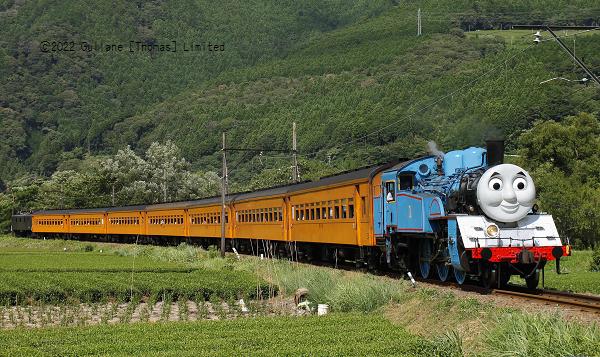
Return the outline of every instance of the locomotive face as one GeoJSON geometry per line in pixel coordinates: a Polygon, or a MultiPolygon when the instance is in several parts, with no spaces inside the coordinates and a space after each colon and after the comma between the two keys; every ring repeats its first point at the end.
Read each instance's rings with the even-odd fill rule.
{"type": "Polygon", "coordinates": [[[534,203],[536,191],[533,181],[528,173],[520,167],[510,164],[501,164],[490,168],[483,174],[479,181],[477,188],[477,198],[479,205],[485,214],[489,217],[500,222],[514,222],[524,218],[532,207],[534,203]]]}

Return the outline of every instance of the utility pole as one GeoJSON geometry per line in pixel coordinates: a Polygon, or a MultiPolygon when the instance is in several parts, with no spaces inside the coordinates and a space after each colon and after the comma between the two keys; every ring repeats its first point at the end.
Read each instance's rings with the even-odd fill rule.
{"type": "Polygon", "coordinates": [[[166,168],[163,167],[163,202],[167,202],[167,187],[166,172],[166,168]]]}
{"type": "Polygon", "coordinates": [[[292,140],[293,165],[293,180],[295,183],[299,182],[299,174],[297,158],[297,146],[296,127],[296,123],[294,122],[293,121],[292,140]]]}
{"type": "Polygon", "coordinates": [[[225,210],[226,208],[225,203],[227,176],[226,151],[226,147],[225,134],[223,131],[222,138],[222,180],[221,201],[222,205],[221,210],[221,257],[224,258],[225,256],[225,235],[226,231],[225,224],[225,210]]]}
{"type": "Polygon", "coordinates": [[[417,14],[417,36],[421,36],[422,34],[421,17],[421,10],[419,7],[417,14]]]}

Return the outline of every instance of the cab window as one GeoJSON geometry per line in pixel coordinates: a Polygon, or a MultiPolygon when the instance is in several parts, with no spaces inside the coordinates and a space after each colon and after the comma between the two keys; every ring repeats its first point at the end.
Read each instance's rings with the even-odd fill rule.
{"type": "Polygon", "coordinates": [[[386,199],[387,202],[391,202],[395,200],[395,182],[393,181],[389,181],[385,183],[386,199]]]}
{"type": "Polygon", "coordinates": [[[412,190],[413,188],[414,175],[410,174],[402,174],[398,176],[398,182],[399,190],[403,191],[406,190],[412,190]]]}

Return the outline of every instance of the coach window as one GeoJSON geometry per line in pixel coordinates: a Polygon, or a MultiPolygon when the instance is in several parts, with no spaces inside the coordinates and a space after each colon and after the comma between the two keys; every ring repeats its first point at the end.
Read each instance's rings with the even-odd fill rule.
{"type": "Polygon", "coordinates": [[[341,210],[342,212],[341,218],[345,219],[346,217],[347,219],[347,199],[343,199],[342,202],[341,210]]]}
{"type": "Polygon", "coordinates": [[[352,198],[348,200],[348,212],[349,218],[354,218],[354,207],[353,200],[352,198]]]}
{"type": "Polygon", "coordinates": [[[334,210],[335,214],[334,218],[337,219],[341,218],[340,217],[340,205],[339,207],[340,202],[339,200],[335,200],[335,206],[334,210]]]}
{"type": "Polygon", "coordinates": [[[403,191],[408,190],[412,190],[413,186],[414,174],[401,174],[398,176],[399,186],[399,190],[403,191]]]}

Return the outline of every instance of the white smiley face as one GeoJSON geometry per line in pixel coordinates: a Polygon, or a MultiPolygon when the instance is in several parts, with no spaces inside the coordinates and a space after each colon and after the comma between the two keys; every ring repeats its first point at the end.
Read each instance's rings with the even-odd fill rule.
{"type": "Polygon", "coordinates": [[[533,180],[527,172],[518,166],[510,164],[501,164],[490,168],[481,176],[477,188],[477,197],[479,205],[486,215],[495,220],[502,222],[515,222],[525,217],[534,204],[536,192],[533,180]]]}

